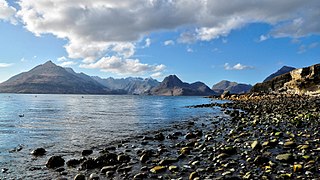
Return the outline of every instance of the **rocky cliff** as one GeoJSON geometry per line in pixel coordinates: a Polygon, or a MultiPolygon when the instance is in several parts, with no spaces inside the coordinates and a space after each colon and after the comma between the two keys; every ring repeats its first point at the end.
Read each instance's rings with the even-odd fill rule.
{"type": "Polygon", "coordinates": [[[297,94],[302,95],[320,95],[320,64],[316,64],[309,67],[302,68],[293,70],[288,73],[278,76],[268,81],[261,83],[256,84],[252,89],[251,92],[275,93],[297,94]]]}

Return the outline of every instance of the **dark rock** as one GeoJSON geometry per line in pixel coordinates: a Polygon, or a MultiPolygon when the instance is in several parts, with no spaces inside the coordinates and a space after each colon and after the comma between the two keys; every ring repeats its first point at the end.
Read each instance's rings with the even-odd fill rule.
{"type": "Polygon", "coordinates": [[[197,138],[197,135],[196,135],[192,133],[187,133],[185,137],[186,139],[190,139],[197,138]]]}
{"type": "Polygon", "coordinates": [[[176,158],[167,158],[162,160],[159,162],[160,167],[161,166],[164,166],[169,165],[178,161],[178,159],[176,158]]]}
{"type": "Polygon", "coordinates": [[[90,173],[89,180],[99,180],[100,178],[98,174],[94,173],[92,173],[91,175],[90,173]]]}
{"type": "Polygon", "coordinates": [[[55,168],[59,167],[64,166],[65,160],[60,156],[54,156],[50,157],[46,164],[46,167],[51,168],[55,168]]]}
{"type": "Polygon", "coordinates": [[[165,136],[161,133],[159,133],[155,135],[154,140],[163,141],[165,138],[165,136]]]}
{"type": "Polygon", "coordinates": [[[120,154],[122,155],[118,155],[117,159],[118,161],[123,163],[127,163],[131,160],[130,156],[129,156],[125,154],[120,154]]]}
{"type": "Polygon", "coordinates": [[[85,170],[86,169],[93,169],[97,168],[97,166],[96,162],[92,159],[87,159],[89,160],[84,161],[82,165],[81,164],[81,169],[85,170]]]}
{"type": "Polygon", "coordinates": [[[100,173],[104,174],[109,171],[115,171],[117,168],[117,166],[104,166],[100,171],[100,173]]]}
{"type": "Polygon", "coordinates": [[[284,154],[280,154],[276,156],[276,160],[283,162],[289,162],[293,161],[293,157],[292,154],[288,153],[284,154]]]}
{"type": "Polygon", "coordinates": [[[119,173],[123,172],[127,172],[131,171],[132,167],[133,166],[127,166],[119,168],[118,168],[117,172],[121,172],[119,173]]]}
{"type": "Polygon", "coordinates": [[[44,148],[38,148],[34,150],[31,152],[32,155],[37,156],[41,156],[45,155],[46,151],[44,148]]]}
{"type": "Polygon", "coordinates": [[[136,180],[141,179],[147,178],[147,174],[143,173],[139,173],[137,174],[132,178],[136,180]]]}
{"type": "Polygon", "coordinates": [[[75,167],[76,166],[80,164],[80,160],[74,159],[72,159],[66,162],[67,166],[75,167]]]}
{"type": "Polygon", "coordinates": [[[82,152],[82,156],[88,156],[92,154],[93,152],[93,150],[83,150],[82,152]]]}
{"type": "Polygon", "coordinates": [[[86,179],[85,175],[81,174],[77,174],[74,178],[74,180],[86,180],[86,179]]]}

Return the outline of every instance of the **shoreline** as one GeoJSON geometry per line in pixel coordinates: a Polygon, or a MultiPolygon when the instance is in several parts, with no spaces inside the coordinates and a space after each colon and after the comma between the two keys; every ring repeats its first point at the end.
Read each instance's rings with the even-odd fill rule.
{"type": "MultiPolygon", "coordinates": [[[[293,97],[277,97],[255,100],[244,99],[221,104],[215,103],[211,104],[194,106],[194,108],[209,107],[220,107],[225,114],[220,116],[195,118],[191,120],[175,124],[167,129],[141,133],[140,135],[113,142],[90,149],[80,149],[81,154],[73,154],[72,158],[62,157],[65,162],[61,165],[52,166],[47,163],[47,167],[42,167],[33,171],[48,171],[48,176],[53,175],[55,179],[112,179],[235,179],[315,179],[320,178],[320,108],[320,97],[293,97]]],[[[50,159],[48,155],[39,156],[39,158],[50,159]]]]}

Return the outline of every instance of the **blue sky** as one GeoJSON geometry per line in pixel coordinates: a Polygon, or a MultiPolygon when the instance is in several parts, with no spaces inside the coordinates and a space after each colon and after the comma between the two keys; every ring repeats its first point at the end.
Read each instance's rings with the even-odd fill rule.
{"type": "Polygon", "coordinates": [[[94,0],[90,1],[78,0],[77,3],[66,0],[32,0],[10,1],[0,0],[0,83],[14,75],[32,68],[49,60],[62,66],[72,67],[75,71],[103,77],[126,77],[130,76],[153,77],[161,81],[166,76],[170,74],[176,74],[185,82],[203,81],[210,87],[221,80],[227,80],[245,83],[255,84],[285,65],[299,68],[315,64],[320,62],[320,20],[320,2],[316,0],[283,0],[279,2],[275,0],[243,1],[231,0],[227,2],[220,0],[137,0],[109,1],[94,0]]]}

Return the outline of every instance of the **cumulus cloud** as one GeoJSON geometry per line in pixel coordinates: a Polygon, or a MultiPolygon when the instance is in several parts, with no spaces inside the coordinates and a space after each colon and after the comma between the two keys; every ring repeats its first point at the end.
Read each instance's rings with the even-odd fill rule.
{"type": "Polygon", "coordinates": [[[15,17],[16,11],[16,9],[15,8],[8,5],[8,3],[4,0],[0,0],[0,20],[8,21],[14,24],[18,23],[17,22],[15,17]]]}
{"type": "Polygon", "coordinates": [[[240,63],[233,65],[233,66],[228,63],[225,63],[224,68],[226,70],[241,70],[252,69],[255,67],[240,64],[240,63]]]}
{"type": "Polygon", "coordinates": [[[174,45],[176,43],[172,40],[168,40],[164,42],[164,45],[167,46],[174,45]]]}
{"type": "Polygon", "coordinates": [[[261,35],[259,39],[260,42],[267,40],[269,37],[266,35],[261,35]]]}
{"type": "MultiPolygon", "coordinates": [[[[234,30],[239,29],[251,23],[264,23],[268,24],[272,27],[270,32],[264,37],[274,37],[276,38],[287,37],[297,38],[314,34],[320,34],[320,21],[317,20],[320,15],[320,2],[317,0],[261,0],[257,1],[221,0],[120,0],[79,0],[75,3],[69,0],[19,0],[20,7],[17,14],[27,30],[31,31],[38,36],[45,34],[52,34],[59,38],[65,39],[68,43],[65,46],[69,58],[76,59],[82,59],[85,64],[96,64],[103,59],[111,59],[107,57],[117,56],[118,59],[127,59],[132,57],[135,53],[135,43],[151,33],[164,30],[166,31],[177,30],[181,34],[177,42],[182,43],[193,43],[197,41],[210,41],[214,39],[226,37],[234,30]]],[[[0,0],[0,19],[10,20],[16,10],[8,5],[4,0],[0,0]]],[[[145,45],[149,46],[151,41],[147,39],[145,45]]],[[[260,40],[266,39],[262,36],[260,40]]]]}
{"type": "Polygon", "coordinates": [[[14,64],[6,63],[0,63],[0,68],[6,68],[12,66],[14,64]]]}
{"type": "Polygon", "coordinates": [[[109,57],[104,57],[97,61],[97,62],[89,64],[83,64],[79,66],[83,68],[96,69],[100,69],[105,72],[109,72],[114,73],[121,75],[140,75],[152,72],[155,73],[163,71],[165,69],[165,65],[161,64],[162,65],[150,65],[141,63],[138,59],[124,59],[116,56],[113,56],[109,57]]]}

